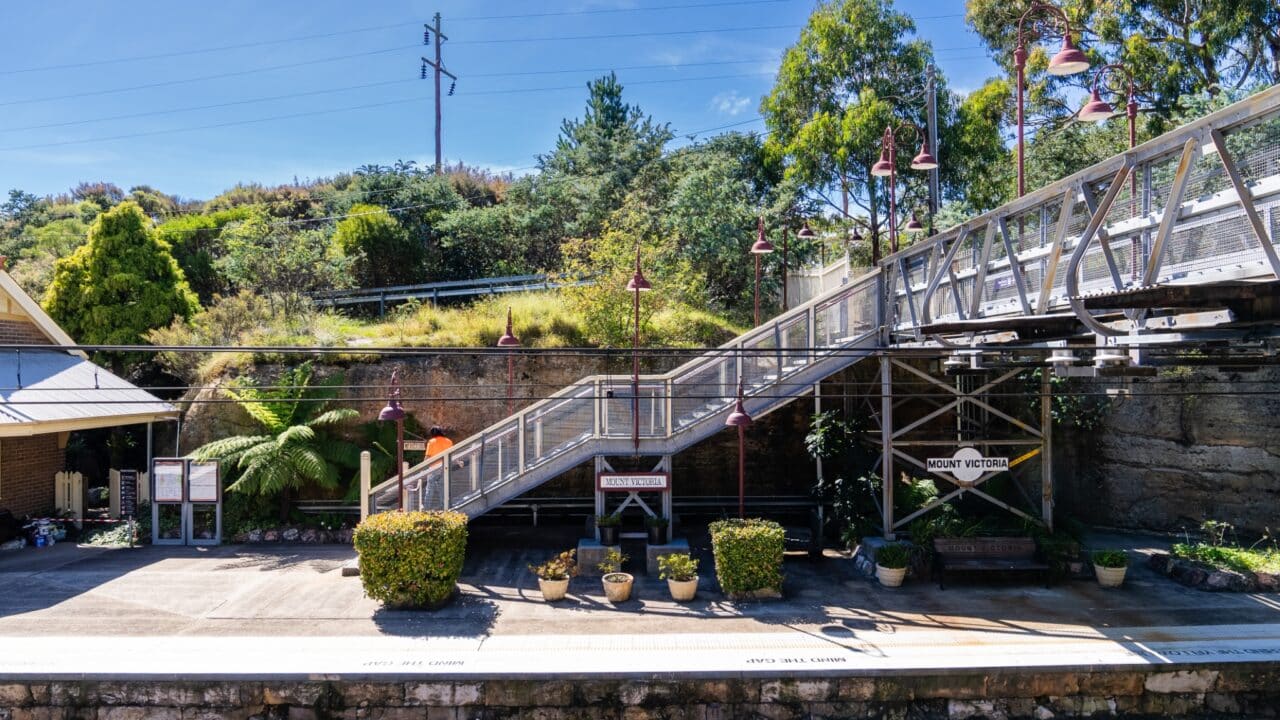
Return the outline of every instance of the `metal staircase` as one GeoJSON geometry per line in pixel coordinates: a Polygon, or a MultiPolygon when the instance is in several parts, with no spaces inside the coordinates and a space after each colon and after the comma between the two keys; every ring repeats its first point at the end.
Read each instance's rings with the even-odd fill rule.
{"type": "MultiPolygon", "coordinates": [[[[748,411],[757,418],[808,392],[813,384],[866,356],[879,347],[879,272],[872,272],[786,313],[728,343],[662,375],[641,375],[639,386],[640,454],[651,456],[674,454],[722,430],[741,377],[748,411]]],[[[632,378],[628,375],[590,376],[454,445],[450,450],[409,469],[405,483],[414,488],[407,506],[425,509],[451,508],[475,517],[599,455],[633,455],[632,378]]],[[[397,480],[393,478],[371,490],[370,507],[374,512],[396,508],[397,480]]]]}
{"type": "MultiPolygon", "coordinates": [[[[673,455],[723,429],[739,377],[745,382],[747,411],[758,418],[806,393],[816,383],[884,347],[960,348],[1017,341],[1021,347],[1121,347],[1153,342],[1199,342],[1240,330],[1232,311],[1202,312],[1223,296],[1257,297],[1260,286],[1275,287],[1280,268],[1274,243],[1280,232],[1280,85],[1150,141],[885,258],[878,269],[830,291],[665,374],[641,376],[639,410],[641,422],[639,455],[673,455]],[[1169,289],[1178,290],[1178,306],[1169,303],[1169,289]],[[1195,305],[1197,289],[1211,291],[1195,305]]],[[[592,376],[526,408],[409,470],[406,483],[414,488],[408,507],[449,508],[475,517],[598,455],[633,455],[631,376],[592,376]]],[[[370,491],[372,512],[397,507],[394,477],[370,491]]],[[[1275,335],[1276,321],[1271,319],[1261,332],[1275,335]]]]}

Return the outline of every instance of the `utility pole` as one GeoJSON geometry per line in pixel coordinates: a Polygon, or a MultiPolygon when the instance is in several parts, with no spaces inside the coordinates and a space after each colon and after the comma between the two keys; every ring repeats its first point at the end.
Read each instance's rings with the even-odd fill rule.
{"type": "MultiPolygon", "coordinates": [[[[937,134],[936,76],[935,65],[930,64],[927,68],[927,131],[929,138],[929,146],[932,150],[935,157],[941,157],[937,134]]],[[[939,183],[939,168],[935,167],[929,170],[929,205],[928,234],[932,235],[934,231],[934,217],[939,209],[940,188],[939,183]]]]}
{"type": "Polygon", "coordinates": [[[427,68],[431,67],[434,71],[435,108],[435,128],[434,132],[435,146],[435,170],[438,175],[442,172],[442,142],[441,137],[442,111],[441,74],[448,76],[452,81],[448,94],[452,95],[456,86],[457,77],[444,68],[442,60],[442,42],[448,39],[441,31],[441,15],[437,12],[434,16],[434,25],[424,24],[424,31],[423,40],[424,44],[434,44],[434,62],[423,56],[422,61],[421,78],[425,79],[427,75],[427,68]]]}

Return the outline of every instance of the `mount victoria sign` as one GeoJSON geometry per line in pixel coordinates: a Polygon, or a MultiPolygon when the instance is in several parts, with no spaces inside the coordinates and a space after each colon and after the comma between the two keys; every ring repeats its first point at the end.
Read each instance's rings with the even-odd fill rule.
{"type": "Polygon", "coordinates": [[[934,458],[927,458],[927,471],[934,473],[948,473],[963,483],[971,483],[977,480],[986,473],[1002,471],[1007,471],[1011,465],[1008,457],[985,457],[977,449],[970,447],[963,447],[958,449],[952,457],[934,458]]]}

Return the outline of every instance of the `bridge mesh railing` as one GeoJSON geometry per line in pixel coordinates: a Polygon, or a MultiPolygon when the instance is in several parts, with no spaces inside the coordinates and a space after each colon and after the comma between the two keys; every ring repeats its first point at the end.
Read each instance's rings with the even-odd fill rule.
{"type": "Polygon", "coordinates": [[[1142,284],[1149,266],[1154,268],[1153,282],[1174,282],[1189,278],[1270,276],[1273,272],[1212,138],[1213,130],[1222,133],[1226,153],[1248,185],[1249,196],[1276,243],[1276,214],[1280,212],[1280,86],[1153,140],[970,221],[950,264],[941,261],[962,234],[962,227],[949,229],[885,260],[888,305],[897,332],[913,332],[913,309],[917,324],[972,318],[973,292],[979,292],[976,318],[1067,310],[1068,270],[1082,239],[1087,243],[1078,258],[1078,293],[1120,290],[1142,284]],[[1181,183],[1183,190],[1162,248],[1157,240],[1170,197],[1181,183]],[[1107,207],[1102,207],[1126,159],[1131,169],[1107,207]],[[1094,213],[1090,206],[1101,211],[1097,233],[1083,239],[1094,213]],[[1184,171],[1179,171],[1187,146],[1195,149],[1184,171]],[[1068,204],[1065,234],[1059,239],[1064,202],[1068,204]]]}

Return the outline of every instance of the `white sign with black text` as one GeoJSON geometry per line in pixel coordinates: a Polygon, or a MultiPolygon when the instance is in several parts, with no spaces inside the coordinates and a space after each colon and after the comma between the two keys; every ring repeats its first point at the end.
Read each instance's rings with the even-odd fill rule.
{"type": "Polygon", "coordinates": [[[927,458],[927,471],[935,473],[947,473],[963,483],[971,483],[988,473],[1008,470],[1010,466],[1009,457],[985,457],[974,447],[962,447],[951,457],[927,458]]]}
{"type": "Polygon", "coordinates": [[[669,475],[665,473],[599,473],[598,478],[598,489],[602,491],[666,491],[669,487],[669,475]]]}

